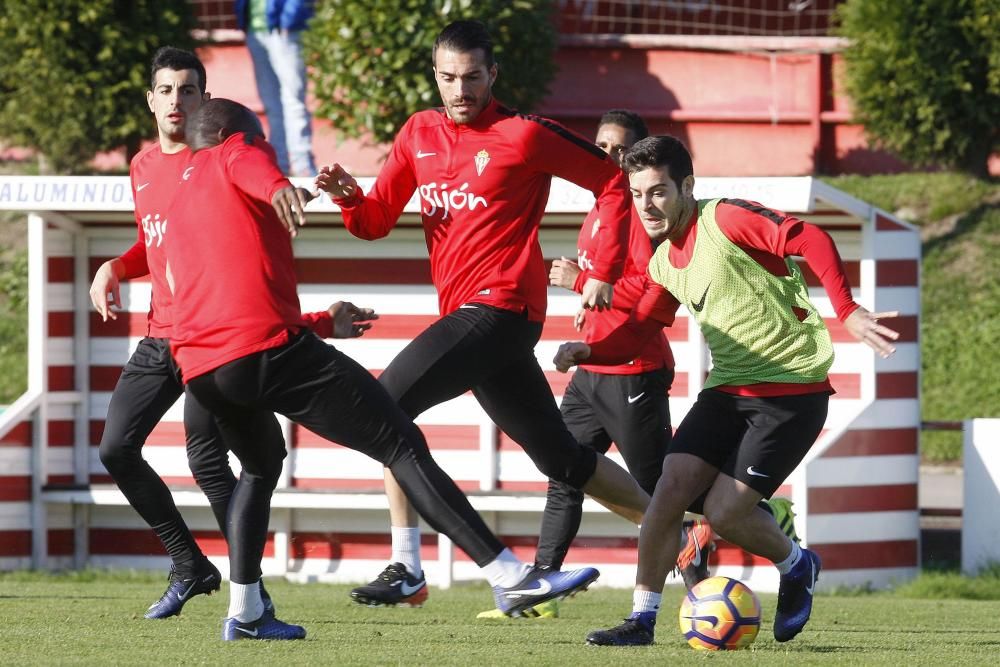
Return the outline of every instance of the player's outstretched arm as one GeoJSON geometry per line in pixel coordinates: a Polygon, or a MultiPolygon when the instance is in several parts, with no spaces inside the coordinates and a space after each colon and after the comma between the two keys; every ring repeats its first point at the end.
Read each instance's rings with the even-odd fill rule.
{"type": "Polygon", "coordinates": [[[331,305],[328,311],[333,323],[333,338],[353,338],[361,336],[373,326],[373,321],[379,317],[372,308],[360,308],[350,302],[338,301],[331,305]]]}
{"type": "Polygon", "coordinates": [[[125,267],[120,258],[105,261],[96,272],[89,292],[92,303],[104,322],[109,319],[116,320],[118,315],[112,310],[112,306],[121,309],[120,286],[120,280],[125,276],[125,267]]]}
{"type": "Polygon", "coordinates": [[[861,306],[854,311],[843,321],[845,326],[854,338],[864,343],[873,349],[883,358],[887,358],[895,352],[895,348],[891,343],[899,338],[898,332],[883,325],[879,324],[879,320],[898,317],[898,311],[893,311],[877,313],[872,313],[861,306]]]}
{"type": "Polygon", "coordinates": [[[590,346],[583,342],[574,341],[564,343],[559,347],[553,361],[557,371],[564,373],[568,371],[571,367],[575,366],[585,361],[590,357],[591,351],[590,346]]]}

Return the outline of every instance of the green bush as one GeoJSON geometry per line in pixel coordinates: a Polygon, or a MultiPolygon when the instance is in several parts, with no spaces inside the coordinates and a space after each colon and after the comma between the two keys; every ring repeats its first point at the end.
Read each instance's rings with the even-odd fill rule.
{"type": "Polygon", "coordinates": [[[63,0],[55,3],[44,0],[0,0],[0,136],[12,144],[37,149],[51,168],[58,173],[82,171],[97,152],[126,146],[133,153],[143,138],[154,136],[155,127],[143,101],[143,92],[149,89],[149,62],[157,48],[170,44],[184,49],[194,46],[190,34],[195,22],[187,0],[63,0]]]}
{"type": "Polygon", "coordinates": [[[556,44],[551,0],[386,0],[363,4],[352,0],[320,0],[304,41],[318,102],[317,116],[327,117],[342,136],[355,138],[369,136],[379,143],[390,143],[410,114],[440,104],[432,71],[431,50],[438,32],[450,22],[460,19],[480,19],[486,24],[495,42],[495,56],[501,70],[493,91],[500,101],[528,112],[544,97],[555,70],[552,58],[556,44]]]}
{"type": "Polygon", "coordinates": [[[0,405],[11,403],[27,389],[27,252],[23,250],[0,253],[0,405]]]}
{"type": "Polygon", "coordinates": [[[1000,146],[1000,0],[923,0],[915,3],[896,0],[848,0],[837,8],[838,33],[851,41],[844,53],[846,64],[846,88],[853,105],[855,120],[863,125],[870,138],[913,164],[950,166],[979,176],[986,176],[988,156],[1000,146]]]}

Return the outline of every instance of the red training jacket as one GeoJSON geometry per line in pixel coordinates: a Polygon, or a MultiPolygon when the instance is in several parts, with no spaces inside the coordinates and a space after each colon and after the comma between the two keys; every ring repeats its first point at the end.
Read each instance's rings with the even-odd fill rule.
{"type": "Polygon", "coordinates": [[[130,165],[130,175],[136,223],[138,227],[136,243],[120,256],[125,268],[125,279],[133,279],[149,274],[151,281],[151,301],[148,315],[147,336],[158,338],[168,338],[172,336],[171,293],[165,280],[164,235],[166,231],[167,210],[192,154],[186,147],[180,152],[172,154],[163,153],[158,142],[143,150],[134,157],[130,165]]]}
{"type": "Polygon", "coordinates": [[[290,333],[306,326],[299,304],[290,235],[273,210],[271,200],[276,191],[291,184],[278,168],[272,148],[260,137],[248,146],[243,133],[236,133],[220,145],[194,153],[169,212],[170,227],[166,237],[166,255],[173,281],[175,325],[170,347],[186,381],[209,372],[233,360],[287,343],[290,333]],[[205,221],[205,211],[212,211],[211,221],[205,221]]]}
{"type": "Polygon", "coordinates": [[[533,322],[545,319],[547,274],[538,240],[538,228],[546,206],[552,175],[563,178],[594,192],[602,221],[598,242],[600,253],[590,275],[611,284],[621,276],[625,261],[631,199],[623,172],[597,146],[556,123],[540,117],[519,114],[493,100],[470,125],[456,125],[442,107],[413,114],[400,131],[370,193],[335,202],[341,207],[345,225],[356,236],[370,240],[388,235],[414,192],[418,192],[433,281],[438,293],[442,316],[469,302],[481,303],[526,313],[533,322]]]}
{"type": "MultiPolygon", "coordinates": [[[[130,165],[130,176],[138,231],[136,242],[119,257],[125,268],[124,280],[150,275],[151,285],[151,300],[147,323],[147,336],[157,338],[171,338],[173,321],[171,313],[172,295],[166,280],[166,263],[163,242],[166,231],[166,214],[191,158],[191,151],[186,146],[182,151],[172,154],[163,153],[158,142],[144,149],[134,157],[130,165]]],[[[302,314],[308,326],[324,339],[333,336],[333,323],[328,310],[302,314]]],[[[202,210],[201,215],[203,220],[207,217],[202,210]]]]}
{"type": "MultiPolygon", "coordinates": [[[[615,329],[627,322],[631,311],[641,293],[641,289],[652,253],[652,243],[643,226],[636,210],[633,205],[629,229],[628,254],[622,278],[614,284],[613,308],[601,311],[587,312],[583,331],[585,342],[591,343],[602,339],[615,329]]],[[[621,375],[642,373],[665,367],[673,370],[674,360],[666,335],[662,334],[644,340],[635,357],[626,363],[610,366],[591,364],[581,364],[580,368],[596,373],[621,375]]],[[[574,291],[581,292],[586,281],[590,276],[590,269],[600,248],[596,242],[602,224],[596,208],[589,212],[582,225],[577,244],[578,255],[577,262],[582,270],[576,280],[574,291]]]]}

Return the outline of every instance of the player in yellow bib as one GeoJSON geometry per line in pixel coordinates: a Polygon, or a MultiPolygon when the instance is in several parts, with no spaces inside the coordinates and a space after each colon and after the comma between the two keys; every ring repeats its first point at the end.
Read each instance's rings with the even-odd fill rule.
{"type": "Polygon", "coordinates": [[[659,245],[650,262],[644,290],[627,323],[591,345],[580,342],[564,343],[556,354],[555,365],[561,372],[579,363],[615,364],[672,321],[681,303],[697,321],[712,353],[713,366],[702,391],[678,428],[665,456],[663,471],[642,524],[632,615],[620,626],[590,633],[587,642],[599,645],[642,645],[652,643],[663,584],[679,549],[678,530],[687,509],[704,514],[721,537],[775,563],[781,577],[773,634],[778,641],[788,641],[801,631],[811,615],[813,589],[821,567],[819,556],[784,535],[773,516],[756,505],[771,496],[802,460],[825,424],[831,386],[827,374],[833,360],[833,347],[823,319],[809,298],[803,274],[791,257],[800,256],[819,279],[846,330],[887,358],[899,334],[878,322],[898,313],[871,313],[854,302],[834,241],[818,227],[753,202],[736,199],[694,200],[692,160],[684,144],[670,136],[656,136],[639,141],[623,159],[636,206],[646,231],[659,245]]]}

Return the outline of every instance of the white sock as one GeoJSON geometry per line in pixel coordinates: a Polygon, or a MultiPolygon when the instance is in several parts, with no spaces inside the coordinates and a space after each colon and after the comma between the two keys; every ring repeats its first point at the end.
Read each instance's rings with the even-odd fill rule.
{"type": "Polygon", "coordinates": [[[661,593],[636,589],[633,593],[633,612],[655,612],[659,612],[662,595],[661,593]]]}
{"type": "Polygon", "coordinates": [[[264,606],[260,594],[259,581],[249,584],[239,584],[234,582],[230,582],[230,603],[228,616],[244,623],[259,619],[264,614],[264,606]]]}
{"type": "Polygon", "coordinates": [[[514,586],[523,580],[532,567],[521,561],[506,547],[495,559],[480,569],[491,586],[499,586],[507,588],[514,586]]]}
{"type": "Polygon", "coordinates": [[[789,539],[791,550],[789,554],[784,560],[774,563],[780,574],[788,574],[798,562],[802,556],[802,551],[798,544],[789,539]]]}
{"type": "Polygon", "coordinates": [[[422,575],[422,569],[420,555],[420,527],[403,527],[391,526],[391,533],[392,549],[391,562],[399,562],[405,566],[410,575],[418,577],[422,575]]]}

